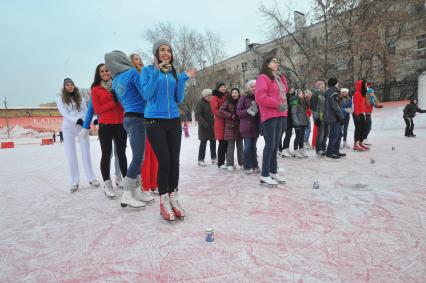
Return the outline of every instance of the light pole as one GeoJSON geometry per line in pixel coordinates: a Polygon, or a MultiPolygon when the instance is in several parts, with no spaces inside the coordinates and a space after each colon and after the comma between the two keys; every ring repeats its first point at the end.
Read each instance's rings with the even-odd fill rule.
{"type": "Polygon", "coordinates": [[[245,87],[246,87],[245,77],[245,73],[247,70],[247,62],[242,62],[241,64],[242,68],[243,82],[243,87],[244,91],[246,91],[245,87]]]}
{"type": "Polygon", "coordinates": [[[10,138],[10,133],[8,119],[8,114],[7,101],[6,96],[4,102],[3,100],[5,107],[5,112],[6,118],[5,116],[6,120],[7,130],[8,138],[10,138]]]}

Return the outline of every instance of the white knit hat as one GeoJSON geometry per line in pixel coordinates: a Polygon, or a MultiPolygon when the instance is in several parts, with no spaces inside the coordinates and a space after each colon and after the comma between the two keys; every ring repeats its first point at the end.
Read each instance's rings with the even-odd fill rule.
{"type": "Polygon", "coordinates": [[[204,97],[208,96],[212,94],[212,90],[210,89],[204,89],[202,92],[202,97],[204,97]]]}
{"type": "Polygon", "coordinates": [[[349,89],[345,88],[341,88],[341,93],[349,93],[349,89]]]}
{"type": "Polygon", "coordinates": [[[251,86],[256,84],[256,80],[251,80],[247,82],[246,85],[246,89],[250,89],[251,86]]]}

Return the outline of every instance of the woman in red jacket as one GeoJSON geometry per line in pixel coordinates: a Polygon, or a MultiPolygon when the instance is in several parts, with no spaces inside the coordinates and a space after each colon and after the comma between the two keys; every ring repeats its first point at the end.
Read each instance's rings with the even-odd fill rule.
{"type": "Polygon", "coordinates": [[[127,175],[127,161],[125,151],[127,139],[127,135],[123,126],[124,112],[123,108],[112,91],[112,82],[111,75],[105,64],[102,63],[97,66],[95,73],[94,81],[91,88],[92,100],[94,111],[98,115],[99,125],[98,133],[101,147],[102,155],[100,164],[102,176],[104,181],[104,191],[106,196],[111,198],[116,196],[115,195],[110,178],[110,161],[112,149],[112,143],[114,139],[117,149],[117,153],[123,178],[127,175]]]}
{"type": "Polygon", "coordinates": [[[362,80],[358,80],[356,84],[356,89],[353,98],[353,118],[355,127],[354,140],[355,141],[353,149],[356,151],[364,151],[370,149],[363,144],[365,128],[366,128],[366,119],[365,115],[366,109],[366,103],[365,98],[367,93],[367,89],[366,82],[362,80]]]}
{"type": "Polygon", "coordinates": [[[219,168],[226,169],[225,161],[227,148],[227,142],[224,138],[225,128],[225,120],[217,115],[220,107],[224,102],[226,98],[225,99],[226,90],[226,86],[224,82],[217,82],[215,89],[212,94],[212,98],[210,102],[211,108],[214,115],[214,131],[215,139],[219,142],[218,151],[218,164],[217,164],[219,168]]]}

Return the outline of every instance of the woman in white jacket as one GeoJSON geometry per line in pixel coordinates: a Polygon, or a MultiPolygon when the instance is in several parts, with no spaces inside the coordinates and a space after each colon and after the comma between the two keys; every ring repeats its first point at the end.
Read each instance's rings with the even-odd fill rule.
{"type": "Polygon", "coordinates": [[[90,151],[89,136],[79,135],[80,131],[82,130],[83,120],[87,111],[87,106],[78,89],[70,78],[65,78],[63,90],[57,101],[58,110],[63,117],[62,130],[63,134],[65,151],[69,166],[71,178],[71,185],[70,189],[71,193],[75,192],[78,188],[79,184],[79,171],[76,150],[76,138],[80,139],[79,140],[85,174],[90,185],[98,187],[100,186],[93,172],[90,151]]]}

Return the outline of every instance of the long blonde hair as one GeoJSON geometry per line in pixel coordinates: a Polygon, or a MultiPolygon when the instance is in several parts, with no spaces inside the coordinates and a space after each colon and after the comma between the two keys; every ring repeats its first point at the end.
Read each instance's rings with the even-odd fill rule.
{"type": "Polygon", "coordinates": [[[129,55],[130,59],[130,60],[132,64],[137,70],[140,74],[141,70],[140,66],[136,65],[133,60],[135,56],[139,56],[141,58],[139,54],[135,53],[133,53],[129,55]]]}

